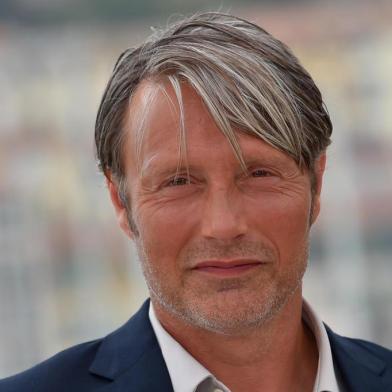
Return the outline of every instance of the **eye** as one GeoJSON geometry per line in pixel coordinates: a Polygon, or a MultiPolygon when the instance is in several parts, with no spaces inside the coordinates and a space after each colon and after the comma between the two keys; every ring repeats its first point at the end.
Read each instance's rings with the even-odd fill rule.
{"type": "Polygon", "coordinates": [[[166,186],[173,187],[173,186],[177,186],[186,185],[190,183],[190,182],[189,178],[185,177],[176,177],[167,182],[166,186]]]}
{"type": "Polygon", "coordinates": [[[252,170],[249,174],[253,177],[267,177],[272,175],[272,173],[266,170],[262,169],[254,169],[256,170],[252,170]]]}

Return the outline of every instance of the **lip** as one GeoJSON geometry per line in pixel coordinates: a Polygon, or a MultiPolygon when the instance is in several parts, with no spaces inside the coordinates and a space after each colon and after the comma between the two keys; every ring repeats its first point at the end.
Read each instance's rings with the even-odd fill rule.
{"type": "Polygon", "coordinates": [[[262,261],[249,259],[242,259],[238,260],[209,260],[198,263],[193,269],[198,272],[204,273],[220,277],[227,277],[239,275],[255,269],[259,267],[264,264],[262,261]]]}

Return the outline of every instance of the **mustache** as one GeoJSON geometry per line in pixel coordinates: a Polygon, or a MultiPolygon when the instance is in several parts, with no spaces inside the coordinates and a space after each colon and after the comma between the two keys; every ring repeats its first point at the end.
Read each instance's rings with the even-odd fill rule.
{"type": "Polygon", "coordinates": [[[265,262],[273,262],[276,258],[276,253],[273,248],[260,241],[248,240],[243,239],[226,241],[227,240],[203,240],[192,244],[184,250],[181,259],[186,267],[193,267],[202,260],[215,259],[233,259],[237,258],[250,259],[256,259],[265,262]]]}

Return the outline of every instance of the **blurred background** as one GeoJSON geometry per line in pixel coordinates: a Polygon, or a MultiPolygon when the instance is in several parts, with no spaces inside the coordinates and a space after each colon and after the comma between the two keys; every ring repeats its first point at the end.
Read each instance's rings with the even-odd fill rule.
{"type": "Polygon", "coordinates": [[[311,261],[305,281],[305,295],[326,322],[339,333],[373,340],[388,347],[392,346],[392,83],[392,2],[379,0],[360,1],[279,1],[145,0],[141,1],[123,0],[1,0],[0,8],[0,377],[22,370],[70,345],[102,336],[126,321],[148,295],[146,290],[132,245],[118,228],[102,177],[96,167],[93,144],[94,121],[101,94],[117,57],[126,48],[141,42],[151,31],[151,26],[163,26],[174,16],[201,10],[220,10],[251,19],[291,46],[322,91],[334,125],[334,133],[324,185],[322,212],[312,234],[311,261]]]}

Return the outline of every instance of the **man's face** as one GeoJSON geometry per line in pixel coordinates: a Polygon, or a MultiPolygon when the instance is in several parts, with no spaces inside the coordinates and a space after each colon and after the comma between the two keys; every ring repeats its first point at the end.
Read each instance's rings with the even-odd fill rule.
{"type": "MultiPolygon", "coordinates": [[[[301,295],[301,280],[306,267],[312,198],[309,174],[300,170],[293,159],[257,138],[238,132],[237,136],[248,171],[245,173],[226,138],[217,127],[198,95],[187,85],[181,86],[185,116],[187,164],[179,166],[179,116],[174,91],[167,84],[164,92],[160,89],[149,106],[145,123],[146,130],[140,155],[140,162],[135,161],[136,141],[134,120],[144,109],[146,93],[157,87],[151,82],[143,82],[132,100],[126,122],[127,137],[124,152],[124,159],[131,210],[127,213],[112,193],[121,226],[135,241],[152,300],[161,310],[186,320],[194,325],[216,331],[229,332],[260,324],[275,315],[293,294],[301,295]],[[132,233],[126,220],[128,214],[137,230],[132,233]]],[[[313,197],[313,220],[318,214],[318,191],[313,197]]]]}

